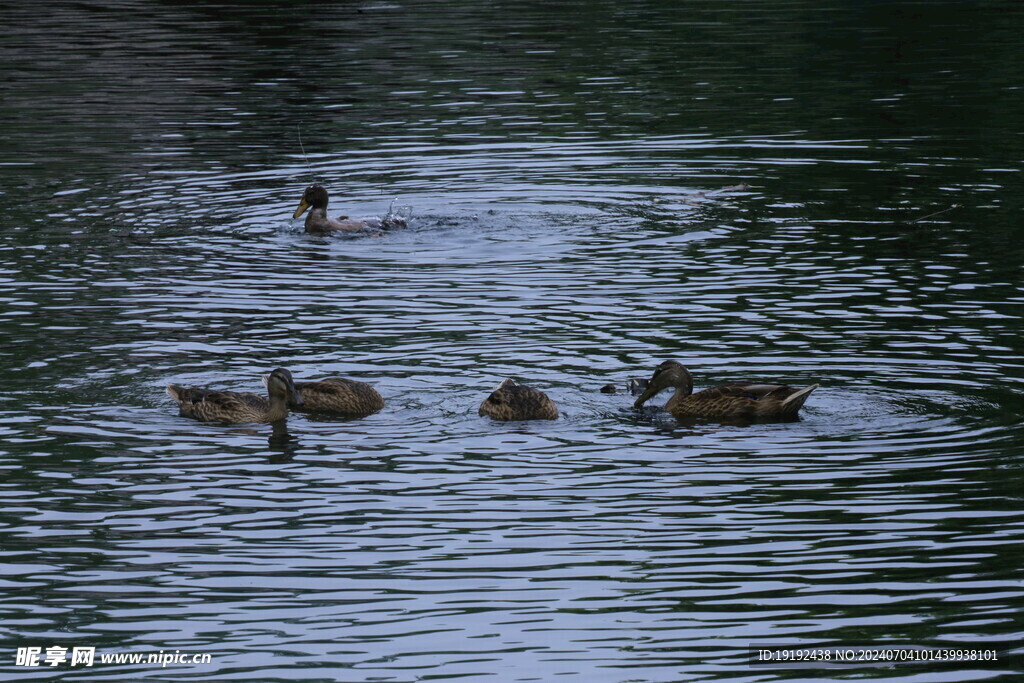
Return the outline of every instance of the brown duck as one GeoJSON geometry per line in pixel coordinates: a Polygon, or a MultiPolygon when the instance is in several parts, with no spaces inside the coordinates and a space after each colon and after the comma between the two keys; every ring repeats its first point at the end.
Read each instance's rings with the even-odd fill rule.
{"type": "Polygon", "coordinates": [[[202,421],[230,423],[276,422],[287,418],[289,406],[301,407],[303,401],[297,391],[291,374],[288,370],[279,368],[266,375],[264,380],[268,390],[268,397],[246,392],[214,391],[206,388],[188,387],[172,384],[166,387],[168,395],[178,402],[180,415],[202,421]]]}
{"type": "MultiPolygon", "coordinates": [[[[319,381],[295,382],[295,388],[302,399],[303,405],[295,410],[302,412],[333,414],[351,417],[365,417],[382,409],[385,404],[380,394],[370,384],[340,377],[331,377],[319,381]]],[[[264,375],[264,383],[268,382],[271,375],[264,375]]]]}
{"type": "Polygon", "coordinates": [[[555,420],[559,415],[556,405],[544,392],[527,386],[518,384],[511,379],[505,379],[483,402],[478,411],[480,416],[488,416],[494,419],[504,421],[535,420],[555,420]]]}
{"type": "Polygon", "coordinates": [[[717,419],[768,420],[791,420],[797,418],[797,414],[807,398],[819,385],[814,384],[801,388],[778,384],[728,384],[710,388],[694,393],[691,374],[682,364],[670,360],[660,364],[649,381],[648,386],[633,404],[637,409],[665,388],[675,388],[675,393],[665,405],[665,409],[677,418],[696,417],[717,419]]]}
{"type": "Polygon", "coordinates": [[[322,234],[336,232],[343,232],[352,233],[364,231],[405,227],[405,221],[399,217],[389,216],[382,220],[349,220],[346,215],[338,219],[330,218],[327,214],[327,209],[329,198],[326,189],[321,185],[314,183],[306,188],[298,206],[293,215],[293,219],[297,219],[310,208],[304,224],[306,233],[322,234]]]}

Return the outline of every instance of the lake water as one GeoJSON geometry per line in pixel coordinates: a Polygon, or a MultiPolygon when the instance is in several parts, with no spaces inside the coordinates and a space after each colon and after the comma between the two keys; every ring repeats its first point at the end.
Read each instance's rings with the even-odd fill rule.
{"type": "Polygon", "coordinates": [[[5,9],[0,88],[0,335],[0,557],[1,668],[11,680],[540,681],[822,680],[840,675],[903,681],[1011,680],[1024,673],[1021,661],[1024,426],[1024,266],[1021,6],[1008,2],[668,2],[472,3],[208,4],[127,1],[104,7],[64,2],[5,9]],[[282,365],[302,379],[341,375],[374,383],[388,408],[366,419],[343,421],[292,415],[285,435],[265,425],[207,425],[181,418],[163,388],[170,382],[261,392],[260,374],[282,365]],[[624,385],[669,358],[686,363],[699,387],[746,379],[820,384],[795,423],[750,425],[680,424],[665,413],[633,411],[624,385]],[[998,648],[996,665],[937,663],[828,669],[749,666],[750,648],[767,644],[998,648]],[[371,238],[309,237],[290,215],[313,177],[332,192],[330,213],[372,218],[396,210],[412,216],[410,228],[371,238]],[[478,403],[506,376],[546,390],[563,412],[558,422],[499,423],[477,416],[478,403]],[[96,647],[96,665],[15,666],[18,647],[96,647]],[[99,653],[208,652],[210,664],[100,664],[99,653]]]}

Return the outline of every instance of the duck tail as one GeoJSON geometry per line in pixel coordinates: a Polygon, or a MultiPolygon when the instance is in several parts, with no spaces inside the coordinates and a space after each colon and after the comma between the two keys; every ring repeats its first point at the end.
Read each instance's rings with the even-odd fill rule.
{"type": "Polygon", "coordinates": [[[814,390],[820,386],[819,384],[813,384],[798,390],[783,400],[782,405],[786,412],[795,414],[802,406],[808,397],[814,390]]]}
{"type": "Polygon", "coordinates": [[[181,402],[183,399],[184,392],[184,388],[178,385],[172,384],[166,385],[166,391],[169,396],[176,401],[181,402]]]}

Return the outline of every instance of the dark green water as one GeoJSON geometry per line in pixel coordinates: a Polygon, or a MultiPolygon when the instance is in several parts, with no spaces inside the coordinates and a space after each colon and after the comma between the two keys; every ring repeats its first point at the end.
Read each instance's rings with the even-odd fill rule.
{"type": "Polygon", "coordinates": [[[578,3],[369,2],[324,4],[50,3],[0,10],[0,370],[0,666],[9,679],[317,681],[549,681],[815,680],[861,676],[904,681],[1010,680],[1022,675],[1021,650],[1024,426],[1024,234],[1020,186],[1024,157],[1024,10],[1012,2],[594,2],[578,3]],[[375,383],[389,407],[361,421],[290,418],[287,440],[264,426],[213,426],[179,418],[163,387],[170,382],[259,391],[261,374],[282,365],[299,377],[348,376],[375,383]],[[677,423],[668,415],[630,410],[631,396],[599,394],[598,387],[645,375],[668,357],[686,363],[699,386],[749,379],[821,384],[796,423],[740,426],[677,423]],[[814,669],[749,667],[749,647],[760,645],[915,645],[998,648],[1001,662],[814,669]],[[408,230],[362,239],[308,237],[290,216],[312,174],[332,191],[331,213],[372,218],[395,208],[413,216],[408,230]],[[95,646],[100,653],[209,652],[209,665],[15,666],[17,648],[95,646]],[[564,415],[555,423],[498,424],[475,415],[480,401],[506,375],[548,391],[564,415]]]}

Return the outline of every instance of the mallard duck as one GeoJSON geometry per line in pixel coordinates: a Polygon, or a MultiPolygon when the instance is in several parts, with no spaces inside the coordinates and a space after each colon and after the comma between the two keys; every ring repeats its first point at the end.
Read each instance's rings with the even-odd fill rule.
{"type": "Polygon", "coordinates": [[[513,379],[505,379],[483,402],[478,411],[480,416],[488,416],[494,419],[504,421],[533,420],[555,420],[559,415],[556,405],[544,392],[527,386],[518,384],[513,379]]]}
{"type": "Polygon", "coordinates": [[[306,188],[298,206],[293,215],[293,219],[298,219],[308,209],[312,207],[304,222],[306,233],[320,234],[334,232],[357,232],[371,230],[399,228],[405,226],[405,222],[402,218],[390,215],[383,220],[349,220],[347,215],[335,220],[327,215],[327,209],[329,198],[326,189],[321,185],[314,183],[306,188]]]}
{"type": "Polygon", "coordinates": [[[286,419],[289,406],[302,407],[303,400],[297,391],[291,374],[287,369],[278,368],[264,378],[270,398],[247,392],[213,391],[205,388],[187,387],[171,384],[167,386],[167,394],[178,402],[181,416],[194,418],[201,421],[232,423],[275,422],[286,419]]]}
{"type": "Polygon", "coordinates": [[[664,406],[674,417],[694,417],[734,419],[764,419],[779,420],[796,419],[799,410],[811,392],[820,385],[814,384],[799,389],[779,384],[728,384],[710,388],[694,393],[691,374],[682,364],[672,360],[661,363],[655,371],[643,393],[635,400],[634,407],[639,408],[648,400],[664,389],[675,388],[675,393],[664,406]]]}
{"type": "MultiPolygon", "coordinates": [[[[340,377],[331,377],[324,380],[293,383],[303,402],[302,407],[295,409],[302,412],[328,413],[354,417],[365,417],[382,409],[385,404],[380,394],[370,384],[340,377]]],[[[264,375],[264,383],[268,382],[271,375],[264,375]]]]}

